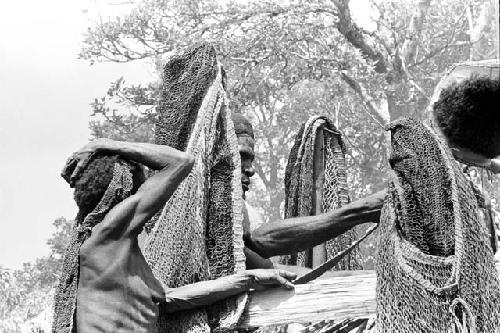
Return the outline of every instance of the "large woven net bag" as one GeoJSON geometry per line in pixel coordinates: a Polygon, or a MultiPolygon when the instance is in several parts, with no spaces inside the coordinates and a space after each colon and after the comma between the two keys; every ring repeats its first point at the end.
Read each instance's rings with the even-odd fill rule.
{"type": "Polygon", "coordinates": [[[394,121],[389,126],[392,136],[392,150],[390,161],[393,173],[386,202],[383,208],[378,237],[376,268],[377,278],[377,314],[376,331],[387,333],[500,332],[500,293],[498,277],[486,225],[483,219],[473,187],[449,152],[446,144],[431,127],[411,119],[394,121]]]}
{"type": "MultiPolygon", "coordinates": [[[[195,163],[191,173],[180,185],[161,213],[146,240],[144,254],[156,278],[167,288],[177,287],[196,282],[225,276],[245,268],[242,234],[242,196],[240,178],[240,163],[237,142],[227,104],[227,99],[223,84],[223,70],[217,61],[213,47],[203,43],[174,57],[165,65],[163,90],[158,110],[159,119],[156,129],[156,141],[160,144],[167,144],[190,153],[195,157],[195,163]]],[[[222,331],[233,328],[244,309],[246,299],[245,295],[226,300],[206,308],[169,315],[160,306],[159,332],[201,332],[222,331]]]]}
{"type": "MultiPolygon", "coordinates": [[[[309,216],[319,213],[332,211],[350,202],[347,183],[345,156],[345,146],[340,133],[329,119],[323,116],[312,116],[301,127],[295,138],[295,142],[290,153],[285,173],[285,217],[309,216]],[[321,193],[319,206],[321,211],[315,211],[314,192],[316,191],[314,183],[316,178],[321,193]],[[314,175],[315,165],[315,157],[319,154],[322,161],[321,176],[314,175]],[[320,145],[324,152],[315,152],[317,140],[322,140],[320,145]]],[[[357,229],[353,229],[326,243],[326,261],[347,247],[357,238],[357,229]]],[[[308,250],[293,255],[281,256],[280,261],[285,264],[312,267],[312,250],[308,250]]],[[[338,263],[335,268],[343,270],[350,269],[361,269],[359,250],[355,249],[338,263]]]]}

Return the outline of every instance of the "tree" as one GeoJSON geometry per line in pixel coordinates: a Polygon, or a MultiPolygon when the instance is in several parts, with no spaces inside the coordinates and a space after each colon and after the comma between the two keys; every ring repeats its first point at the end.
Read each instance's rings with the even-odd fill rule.
{"type": "MultiPolygon", "coordinates": [[[[55,220],[53,224],[56,229],[47,242],[50,248],[49,255],[37,259],[32,263],[25,263],[21,269],[17,270],[10,270],[0,267],[0,327],[5,332],[18,332],[28,328],[35,319],[41,314],[51,313],[54,287],[57,283],[61,268],[64,254],[66,247],[69,242],[73,221],[61,217],[55,220]]],[[[46,326],[52,324],[45,322],[46,326]]],[[[44,321],[50,321],[50,319],[44,321]]]]}
{"type": "MultiPolygon", "coordinates": [[[[493,0],[398,1],[368,0],[364,5],[371,7],[372,19],[366,22],[358,22],[349,0],[282,1],[278,3],[264,0],[247,3],[236,1],[220,2],[204,0],[159,1],[143,0],[132,5],[129,14],[104,22],[97,22],[88,32],[83,43],[80,57],[93,63],[97,61],[126,62],[148,58],[155,67],[173,51],[203,40],[213,42],[228,73],[231,110],[246,114],[255,125],[257,136],[257,172],[262,185],[251,199],[264,209],[265,216],[271,219],[279,218],[283,195],[283,172],[294,133],[309,115],[321,113],[334,118],[345,135],[349,150],[350,179],[355,197],[380,188],[387,177],[386,140],[382,127],[391,120],[403,115],[424,118],[423,112],[434,87],[442,74],[451,63],[490,56],[497,44],[495,33],[490,27],[496,19],[492,9],[493,0]],[[475,51],[479,42],[482,52],[475,51]]],[[[158,83],[145,87],[126,87],[120,79],[107,93],[121,106],[149,108],[146,115],[131,112],[115,120],[116,109],[108,108],[109,99],[101,100],[98,113],[108,118],[91,124],[95,136],[113,134],[117,128],[126,127],[151,128],[158,83]]],[[[133,130],[124,137],[131,138],[133,130]]]]}

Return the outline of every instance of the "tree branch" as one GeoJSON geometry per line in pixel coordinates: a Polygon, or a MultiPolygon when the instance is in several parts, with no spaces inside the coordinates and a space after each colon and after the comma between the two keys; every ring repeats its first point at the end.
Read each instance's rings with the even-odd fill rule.
{"type": "Polygon", "coordinates": [[[400,53],[404,66],[414,61],[416,50],[418,40],[420,39],[422,28],[431,0],[419,0],[417,7],[415,11],[410,20],[409,28],[408,29],[400,53]]]}
{"type": "Polygon", "coordinates": [[[266,178],[266,174],[263,170],[261,166],[258,162],[257,159],[254,163],[254,167],[255,167],[257,173],[261,179],[267,189],[269,189],[271,185],[269,180],[266,178]]]}
{"type": "Polygon", "coordinates": [[[359,49],[363,56],[369,60],[373,61],[375,64],[375,71],[382,74],[388,72],[388,65],[383,55],[369,44],[365,39],[362,30],[356,25],[352,19],[349,7],[349,0],[333,0],[333,2],[336,6],[338,11],[338,22],[335,24],[338,30],[346,39],[350,43],[356,48],[359,49]]]}
{"type": "Polygon", "coordinates": [[[358,82],[344,71],[341,72],[341,77],[357,94],[361,99],[368,110],[368,114],[383,128],[390,120],[390,116],[388,110],[382,110],[377,104],[376,100],[370,96],[365,88],[358,82]]]}

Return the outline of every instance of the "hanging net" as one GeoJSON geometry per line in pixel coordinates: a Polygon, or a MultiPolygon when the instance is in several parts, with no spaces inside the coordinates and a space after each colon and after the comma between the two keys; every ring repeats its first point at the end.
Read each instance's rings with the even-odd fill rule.
{"type": "Polygon", "coordinates": [[[377,278],[377,313],[376,328],[378,332],[399,333],[430,332],[500,332],[500,294],[498,277],[494,264],[493,252],[490,245],[487,226],[479,209],[479,204],[471,184],[451,155],[446,144],[432,128],[412,119],[402,119],[388,125],[392,135],[392,148],[390,162],[393,173],[379,227],[376,268],[377,278]]]}
{"type": "MultiPolygon", "coordinates": [[[[321,116],[313,116],[305,123],[301,127],[295,138],[295,142],[290,153],[285,173],[285,217],[309,216],[332,211],[350,202],[347,185],[345,154],[345,147],[340,133],[328,118],[321,116]],[[319,211],[315,210],[315,188],[314,181],[318,177],[322,180],[319,198],[319,211]],[[314,176],[315,164],[315,158],[318,162],[318,156],[322,163],[322,168],[314,176]],[[320,143],[319,147],[323,147],[323,152],[316,151],[318,139],[320,143]]],[[[326,242],[326,261],[349,246],[357,237],[357,232],[355,228],[332,240],[326,242]]],[[[297,254],[284,256],[279,259],[281,263],[289,265],[297,265],[312,267],[312,250],[307,250],[297,254]]],[[[334,268],[340,270],[361,269],[359,250],[355,249],[338,263],[334,268]]]]}
{"type": "MultiPolygon", "coordinates": [[[[144,254],[156,277],[167,289],[200,281],[214,279],[245,269],[242,234],[242,193],[240,179],[240,164],[237,141],[227,104],[226,92],[223,87],[223,70],[217,61],[213,47],[203,43],[175,57],[165,65],[161,99],[158,109],[158,122],[156,128],[156,142],[184,150],[194,156],[195,163],[191,173],[180,185],[157,219],[148,236],[144,248],[144,254]]],[[[221,332],[234,327],[245,306],[247,295],[241,295],[198,310],[186,311],[168,315],[160,306],[159,332],[221,332]]]]}

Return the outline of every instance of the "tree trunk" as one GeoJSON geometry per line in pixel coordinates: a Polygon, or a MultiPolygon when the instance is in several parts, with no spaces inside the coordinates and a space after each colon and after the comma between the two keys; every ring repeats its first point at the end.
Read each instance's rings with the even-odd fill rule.
{"type": "Polygon", "coordinates": [[[275,221],[281,219],[281,204],[284,198],[283,193],[283,183],[279,182],[278,173],[279,165],[277,156],[271,153],[270,155],[269,162],[270,171],[269,178],[269,185],[265,187],[270,198],[269,200],[270,206],[269,217],[269,221],[275,221]]]}

